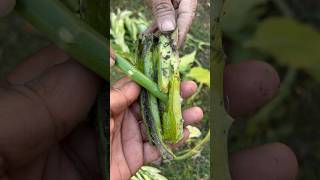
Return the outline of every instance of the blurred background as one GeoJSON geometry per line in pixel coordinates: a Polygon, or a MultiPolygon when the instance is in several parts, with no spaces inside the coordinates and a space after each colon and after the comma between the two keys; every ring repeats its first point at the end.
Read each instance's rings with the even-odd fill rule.
{"type": "MultiPolygon", "coordinates": [[[[320,132],[318,128],[320,124],[320,89],[320,36],[319,32],[320,24],[320,1],[316,0],[248,0],[244,1],[236,0],[227,0],[226,14],[223,20],[223,24],[226,52],[228,56],[228,63],[234,63],[254,59],[268,62],[276,68],[280,75],[282,83],[279,95],[274,101],[250,116],[243,117],[244,121],[238,121],[236,125],[232,127],[229,145],[231,152],[248,147],[275,141],[283,142],[292,148],[298,158],[300,170],[298,179],[309,180],[320,180],[320,132]]],[[[20,62],[41,48],[46,46],[50,43],[43,35],[35,30],[14,13],[0,20],[0,77],[2,78],[20,62]]],[[[196,158],[180,162],[173,162],[160,167],[163,175],[170,179],[209,179],[209,148],[205,147],[201,154],[196,158]]],[[[194,44],[205,43],[209,40],[209,14],[210,4],[208,0],[200,0],[197,15],[190,32],[198,43],[194,44]]],[[[150,15],[142,0],[132,1],[117,0],[112,2],[112,6],[121,9],[127,9],[145,14],[146,18],[150,20],[150,15]]],[[[191,62],[195,64],[199,63],[204,68],[209,68],[208,49],[204,44],[196,55],[197,61],[191,62]]],[[[203,97],[208,96],[208,88],[204,87],[199,96],[191,103],[199,105],[208,111],[208,103],[203,97]]],[[[192,48],[183,50],[184,55],[193,52],[192,48]]],[[[205,117],[204,125],[209,118],[205,117]]]]}
{"type": "Polygon", "coordinates": [[[279,73],[282,82],[281,89],[277,98],[272,102],[261,109],[257,112],[247,117],[243,117],[244,121],[237,121],[231,130],[231,135],[229,143],[230,151],[236,151],[240,149],[270,142],[279,141],[288,145],[296,154],[298,158],[300,170],[298,179],[309,180],[315,180],[320,179],[320,132],[318,128],[320,124],[320,50],[320,35],[319,31],[320,25],[320,1],[316,0],[307,0],[303,1],[295,0],[248,0],[244,1],[234,0],[227,0],[226,14],[222,21],[224,33],[226,51],[229,63],[234,63],[247,60],[258,60],[265,61],[273,65],[279,73]]]}

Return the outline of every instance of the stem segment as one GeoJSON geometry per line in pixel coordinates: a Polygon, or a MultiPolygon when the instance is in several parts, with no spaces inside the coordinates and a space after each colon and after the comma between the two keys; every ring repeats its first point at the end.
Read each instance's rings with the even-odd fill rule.
{"type": "MultiPolygon", "coordinates": [[[[75,59],[77,60],[83,65],[93,71],[106,80],[109,80],[109,64],[108,49],[109,51],[108,40],[104,38],[104,37],[78,18],[73,15],[60,1],[56,0],[16,0],[16,11],[28,20],[34,26],[49,37],[51,41],[52,41],[75,59]]],[[[135,68],[124,59],[118,56],[117,56],[116,64],[126,73],[128,74],[129,70],[136,72],[132,77],[136,82],[145,88],[161,100],[167,102],[167,96],[161,92],[155,83],[136,70],[135,68]]]]}
{"type": "Polygon", "coordinates": [[[210,125],[212,130],[213,130],[211,138],[213,142],[211,145],[211,156],[212,154],[211,163],[211,175],[212,179],[217,180],[231,180],[229,168],[228,157],[228,132],[233,120],[228,114],[225,109],[224,105],[223,84],[223,77],[225,62],[225,55],[223,50],[222,39],[222,35],[220,22],[223,14],[223,8],[225,0],[213,0],[213,8],[212,17],[214,18],[214,22],[211,26],[213,34],[212,32],[211,42],[212,46],[211,53],[212,59],[211,68],[212,66],[211,81],[212,85],[211,92],[211,102],[213,122],[210,125]]]}
{"type": "Polygon", "coordinates": [[[166,94],[162,93],[159,89],[158,85],[147,77],[141,72],[132,65],[127,61],[121,57],[117,55],[116,58],[115,64],[126,74],[132,79],[140,85],[146,89],[150,92],[155,96],[159,98],[161,101],[166,102],[167,102],[168,98],[166,94]]]}
{"type": "Polygon", "coordinates": [[[108,66],[108,44],[106,39],[85,23],[75,16],[58,0],[16,0],[16,11],[27,19],[34,26],[49,37],[54,43],[86,67],[95,72],[103,78],[108,80],[109,69],[108,66]]]}

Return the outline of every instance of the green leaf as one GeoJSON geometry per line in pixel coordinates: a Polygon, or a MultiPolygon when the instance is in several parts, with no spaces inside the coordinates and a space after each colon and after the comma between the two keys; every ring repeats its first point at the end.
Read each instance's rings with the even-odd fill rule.
{"type": "Polygon", "coordinates": [[[136,175],[132,177],[131,180],[135,180],[139,179],[140,180],[140,179],[145,180],[168,180],[168,179],[160,174],[161,171],[158,169],[154,167],[148,166],[142,166],[140,170],[135,174],[136,175]]]}
{"type": "Polygon", "coordinates": [[[135,176],[134,176],[130,178],[132,179],[130,180],[138,180],[140,179],[135,176]]]}
{"type": "Polygon", "coordinates": [[[148,166],[142,166],[141,169],[145,171],[147,171],[151,174],[157,174],[161,172],[160,170],[154,167],[148,166]]]}
{"type": "Polygon", "coordinates": [[[125,21],[125,25],[127,30],[130,35],[130,39],[133,39],[131,40],[136,41],[138,36],[138,28],[135,20],[130,17],[127,17],[123,20],[125,21]]]}
{"type": "Polygon", "coordinates": [[[291,18],[283,17],[274,17],[266,20],[262,23],[255,34],[253,38],[248,44],[249,46],[257,48],[266,53],[271,55],[281,64],[288,66],[305,70],[316,78],[320,77],[319,65],[320,59],[320,33],[316,31],[313,27],[299,22],[291,18]]]}
{"type": "Polygon", "coordinates": [[[128,46],[125,41],[125,18],[131,15],[132,13],[129,11],[122,11],[118,10],[117,13],[111,13],[111,27],[110,34],[112,35],[114,43],[121,47],[122,51],[127,52],[129,52],[130,51],[128,46]]]}
{"type": "Polygon", "coordinates": [[[210,71],[207,69],[200,67],[195,67],[190,70],[190,71],[186,76],[200,83],[202,83],[210,87],[210,71]]]}
{"type": "Polygon", "coordinates": [[[185,72],[190,69],[192,63],[195,61],[196,51],[193,51],[193,52],[184,56],[180,58],[180,63],[179,68],[180,72],[185,72]]]}

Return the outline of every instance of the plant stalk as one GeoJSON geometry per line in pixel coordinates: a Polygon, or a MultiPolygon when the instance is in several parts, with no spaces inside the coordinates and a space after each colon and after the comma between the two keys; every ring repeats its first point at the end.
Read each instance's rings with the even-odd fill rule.
{"type": "MultiPolygon", "coordinates": [[[[108,51],[109,49],[108,40],[74,15],[59,1],[55,0],[16,0],[16,11],[25,18],[36,28],[49,37],[49,39],[66,52],[71,55],[74,59],[106,80],[109,80],[109,62],[108,51]]],[[[167,96],[161,92],[155,83],[140,73],[124,59],[118,56],[117,57],[116,63],[122,70],[125,68],[126,70],[132,69],[133,72],[136,72],[133,77],[136,82],[145,88],[161,100],[167,102],[167,96]]],[[[128,71],[124,71],[129,75],[128,71]]]]}
{"type": "Polygon", "coordinates": [[[61,48],[86,67],[95,72],[103,78],[107,80],[109,79],[109,68],[107,68],[109,64],[108,59],[108,44],[107,40],[88,25],[74,15],[58,0],[16,0],[16,11],[25,18],[35,27],[43,33],[47,35],[51,41],[61,48]]]}
{"type": "Polygon", "coordinates": [[[223,86],[223,76],[225,64],[225,55],[223,50],[222,39],[222,32],[220,23],[223,12],[223,8],[225,0],[213,0],[213,7],[212,16],[214,21],[211,25],[212,30],[211,45],[212,43],[211,54],[212,59],[211,64],[212,71],[211,76],[211,82],[212,86],[211,91],[211,104],[212,114],[213,120],[210,126],[212,130],[211,138],[213,142],[211,144],[211,178],[215,180],[231,180],[231,177],[229,169],[228,156],[228,133],[229,129],[232,124],[233,120],[228,114],[225,109],[224,103],[223,86]]]}
{"type": "Polygon", "coordinates": [[[146,89],[155,96],[159,98],[161,101],[166,102],[167,102],[168,98],[167,95],[161,92],[157,84],[144,75],[144,74],[137,69],[131,64],[123,58],[118,55],[116,55],[116,58],[115,63],[123,72],[140,85],[146,89]]]}
{"type": "Polygon", "coordinates": [[[209,130],[206,135],[200,142],[196,144],[196,146],[192,148],[192,149],[181,155],[176,156],[175,159],[176,160],[178,161],[187,159],[192,157],[196,155],[202,150],[204,145],[208,142],[210,141],[210,130],[209,130]]]}

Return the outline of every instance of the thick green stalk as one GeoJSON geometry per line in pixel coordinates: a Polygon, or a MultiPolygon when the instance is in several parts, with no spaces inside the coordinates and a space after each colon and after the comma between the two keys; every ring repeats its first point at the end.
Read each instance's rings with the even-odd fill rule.
{"type": "Polygon", "coordinates": [[[16,0],[16,11],[27,19],[34,26],[49,37],[51,41],[52,41],[61,48],[68,53],[75,59],[88,68],[95,72],[102,77],[107,80],[109,72],[108,63],[108,44],[105,38],[75,16],[58,0],[16,0]]]}
{"type": "MultiPolygon", "coordinates": [[[[45,34],[57,45],[79,62],[102,77],[107,80],[109,79],[109,62],[108,51],[109,49],[108,40],[74,15],[59,1],[55,0],[16,0],[16,11],[23,16],[35,27],[45,34]]],[[[133,80],[148,90],[161,100],[167,102],[167,96],[160,91],[156,84],[146,77],[141,73],[135,73],[133,80]]],[[[118,56],[117,57],[116,64],[129,75],[128,73],[130,69],[133,72],[138,72],[135,68],[124,59],[118,56]]]]}
{"type": "MultiPolygon", "coordinates": [[[[145,89],[142,89],[140,96],[140,107],[143,121],[148,132],[149,142],[153,142],[160,151],[163,158],[170,160],[174,159],[174,154],[166,145],[163,140],[160,115],[157,98],[145,89]]],[[[138,67],[147,77],[151,79],[156,80],[156,64],[158,60],[153,56],[154,52],[153,51],[156,45],[154,41],[154,35],[144,35],[141,42],[143,46],[141,50],[141,56],[137,58],[138,67]]]]}
{"type": "Polygon", "coordinates": [[[222,35],[220,23],[223,11],[224,0],[213,0],[213,12],[214,23],[211,24],[212,32],[211,42],[212,46],[211,51],[211,59],[212,57],[211,66],[212,67],[211,80],[212,85],[211,92],[211,110],[213,120],[210,125],[212,130],[211,138],[213,142],[211,144],[211,178],[215,180],[231,180],[228,162],[228,135],[229,129],[233,121],[226,111],[224,106],[223,83],[223,77],[225,62],[225,55],[223,50],[222,39],[222,35]]]}
{"type": "Polygon", "coordinates": [[[167,102],[168,98],[166,94],[162,93],[159,89],[158,85],[147,77],[141,72],[137,69],[131,64],[127,61],[121,57],[117,55],[116,58],[116,64],[123,72],[140,85],[146,89],[150,92],[155,96],[159,98],[161,101],[166,102],[167,102]]]}

